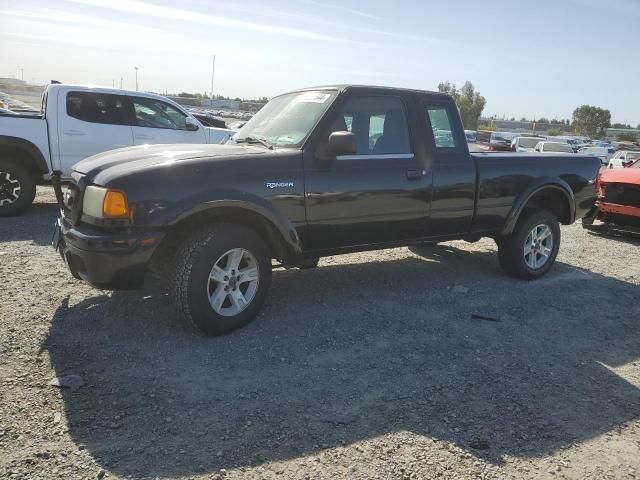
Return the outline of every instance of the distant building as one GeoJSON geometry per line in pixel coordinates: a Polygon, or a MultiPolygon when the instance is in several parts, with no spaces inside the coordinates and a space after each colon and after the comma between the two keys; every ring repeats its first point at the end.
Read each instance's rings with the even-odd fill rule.
{"type": "Polygon", "coordinates": [[[640,140],[640,129],[630,129],[612,128],[608,128],[605,135],[607,139],[617,141],[618,135],[623,134],[629,135],[635,137],[636,141],[640,140]]]}
{"type": "Polygon", "coordinates": [[[14,78],[0,78],[0,86],[5,87],[3,86],[10,87],[21,87],[26,86],[26,81],[14,78]]]}
{"type": "Polygon", "coordinates": [[[236,111],[240,110],[241,100],[223,99],[216,99],[212,100],[208,99],[202,99],[201,102],[201,106],[204,107],[214,109],[231,110],[236,111]]]}

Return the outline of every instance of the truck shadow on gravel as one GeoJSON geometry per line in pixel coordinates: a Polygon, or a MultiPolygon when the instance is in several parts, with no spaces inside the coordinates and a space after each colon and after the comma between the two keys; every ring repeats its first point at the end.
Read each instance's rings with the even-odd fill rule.
{"type": "Polygon", "coordinates": [[[223,338],[205,338],[193,334],[173,318],[168,300],[152,290],[91,296],[76,304],[65,303],[55,312],[46,346],[57,375],[80,374],[86,384],[75,392],[63,391],[70,434],[77,444],[83,444],[103,467],[121,476],[175,477],[302,457],[325,449],[401,432],[455,444],[483,459],[500,465],[505,455],[540,456],[610,431],[640,417],[640,390],[614,370],[640,356],[639,286],[560,264],[544,279],[531,283],[512,280],[500,274],[493,251],[471,252],[450,245],[418,250],[421,254],[380,262],[322,265],[316,270],[275,272],[269,304],[258,320],[245,329],[223,338]],[[472,319],[470,314],[480,314],[498,321],[472,319]]]}

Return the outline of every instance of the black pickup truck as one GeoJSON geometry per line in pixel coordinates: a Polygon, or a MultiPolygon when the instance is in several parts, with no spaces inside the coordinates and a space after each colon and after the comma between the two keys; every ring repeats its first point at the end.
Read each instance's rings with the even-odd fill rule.
{"type": "Polygon", "coordinates": [[[139,288],[149,269],[165,273],[179,313],[204,334],[220,335],[250,323],[261,307],[270,286],[273,259],[286,267],[314,267],[320,257],[358,251],[461,239],[473,241],[485,236],[496,239],[500,264],[507,273],[523,279],[534,279],[546,273],[555,261],[560,242],[560,223],[569,224],[586,215],[596,201],[595,179],[601,164],[596,157],[572,155],[469,153],[458,111],[450,96],[425,91],[348,85],[303,89],[273,98],[225,145],[165,145],[132,147],[96,155],[74,165],[73,180],[64,193],[54,174],[54,185],[62,213],[56,224],[53,241],[74,276],[102,289],[139,288]]]}

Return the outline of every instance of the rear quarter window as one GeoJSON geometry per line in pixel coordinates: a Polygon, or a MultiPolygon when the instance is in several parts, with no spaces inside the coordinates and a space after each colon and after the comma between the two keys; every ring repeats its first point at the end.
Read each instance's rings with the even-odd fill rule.
{"type": "Polygon", "coordinates": [[[98,93],[92,92],[71,92],[67,93],[66,106],[67,115],[73,118],[84,121],[94,123],[121,125],[127,125],[127,119],[125,101],[125,97],[120,95],[98,93]]]}

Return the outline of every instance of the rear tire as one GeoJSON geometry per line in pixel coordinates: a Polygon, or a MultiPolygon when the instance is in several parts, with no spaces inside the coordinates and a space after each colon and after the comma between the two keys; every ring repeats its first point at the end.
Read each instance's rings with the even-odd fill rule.
{"type": "Polygon", "coordinates": [[[33,202],[36,192],[36,183],[31,173],[23,166],[13,161],[4,159],[0,161],[0,217],[5,217],[17,215],[25,211],[33,202]]]}
{"type": "Polygon", "coordinates": [[[248,324],[255,318],[265,300],[271,282],[271,259],[268,247],[252,229],[239,225],[221,224],[200,231],[185,241],[179,248],[174,259],[173,272],[170,279],[170,291],[181,317],[202,333],[215,336],[227,334],[248,324]]]}
{"type": "Polygon", "coordinates": [[[512,234],[495,239],[498,246],[498,257],[500,265],[505,272],[515,277],[527,280],[533,280],[545,275],[554,264],[560,245],[560,228],[557,218],[550,212],[539,209],[528,209],[522,213],[512,234]]]}

